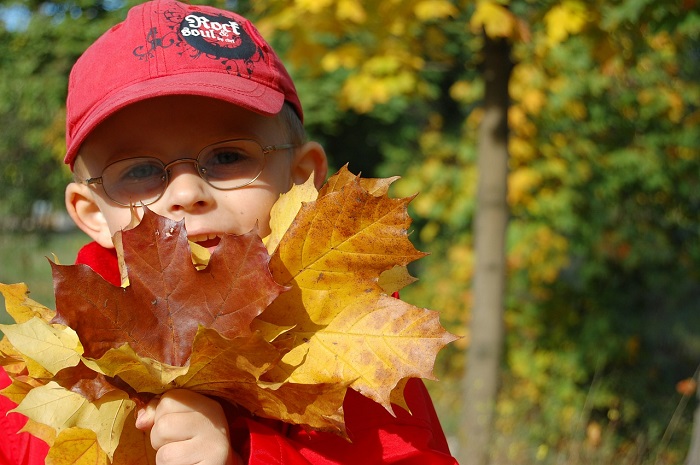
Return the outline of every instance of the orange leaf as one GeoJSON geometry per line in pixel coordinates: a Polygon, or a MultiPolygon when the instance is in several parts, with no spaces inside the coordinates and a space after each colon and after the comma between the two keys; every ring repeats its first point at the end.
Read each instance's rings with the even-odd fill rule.
{"type": "Polygon", "coordinates": [[[410,199],[390,199],[385,194],[388,183],[364,183],[376,187],[377,196],[363,188],[358,178],[349,176],[344,169],[321,191],[317,202],[305,204],[281,242],[270,263],[270,268],[277,281],[291,287],[289,291],[277,298],[258,319],[278,324],[294,326],[288,333],[296,337],[295,347],[282,359],[283,364],[270,374],[279,381],[299,383],[350,383],[351,387],[390,409],[390,393],[402,379],[408,377],[431,378],[435,355],[446,344],[455,339],[440,326],[436,313],[414,307],[399,300],[388,297],[378,283],[382,273],[396,266],[403,266],[424,255],[415,249],[408,239],[406,229],[410,223],[406,208],[410,199]]]}
{"type": "Polygon", "coordinates": [[[681,381],[677,383],[676,388],[677,392],[684,396],[692,396],[696,394],[697,388],[697,383],[695,379],[691,378],[686,379],[681,381]]]}

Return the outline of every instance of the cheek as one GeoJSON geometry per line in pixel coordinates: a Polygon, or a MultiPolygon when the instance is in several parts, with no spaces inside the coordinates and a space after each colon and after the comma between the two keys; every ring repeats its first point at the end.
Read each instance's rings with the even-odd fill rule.
{"type": "MultiPolygon", "coordinates": [[[[108,227],[112,236],[117,232],[127,228],[130,224],[132,219],[132,213],[130,208],[111,205],[107,204],[104,204],[100,207],[108,227]]],[[[136,207],[135,212],[139,219],[141,218],[143,214],[142,209],[136,207]]]]}
{"type": "Polygon", "coordinates": [[[252,195],[236,208],[236,213],[241,219],[242,227],[247,231],[251,230],[257,222],[259,233],[263,237],[270,233],[269,225],[271,208],[279,197],[279,191],[262,190],[255,195],[252,195]]]}

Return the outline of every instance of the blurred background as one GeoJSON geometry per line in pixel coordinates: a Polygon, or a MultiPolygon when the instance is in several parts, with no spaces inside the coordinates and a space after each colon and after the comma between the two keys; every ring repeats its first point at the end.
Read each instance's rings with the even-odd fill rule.
{"type": "MultiPolygon", "coordinates": [[[[367,177],[401,176],[391,194],[399,198],[418,194],[411,204],[412,239],[420,250],[431,253],[410,268],[419,281],[402,291],[402,299],[440,312],[444,326],[464,337],[441,352],[435,373],[440,382],[427,381],[454,453],[466,464],[700,464],[699,424],[694,426],[700,344],[700,3],[695,0],[292,0],[208,1],[238,11],[254,20],[288,65],[298,87],[310,137],[324,143],[335,170],[347,162],[351,171],[367,177]]],[[[66,83],[71,64],[96,37],[124,17],[133,0],[0,1],[0,283],[27,282],[35,300],[53,306],[52,281],[47,256],[69,265],[86,239],[65,217],[62,196],[70,171],[63,166],[66,83]]]]}

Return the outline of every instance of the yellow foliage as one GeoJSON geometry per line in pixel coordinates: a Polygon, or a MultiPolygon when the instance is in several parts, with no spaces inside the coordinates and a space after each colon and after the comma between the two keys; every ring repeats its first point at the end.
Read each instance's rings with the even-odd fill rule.
{"type": "Polygon", "coordinates": [[[569,142],[569,138],[564,134],[560,133],[556,133],[552,135],[551,139],[555,147],[559,148],[563,148],[567,146],[569,142]]]}
{"type": "Polygon", "coordinates": [[[579,33],[586,24],[588,16],[588,11],[585,3],[578,0],[565,0],[560,4],[555,6],[545,15],[544,19],[547,31],[547,42],[549,46],[554,46],[564,41],[571,35],[579,33]]]}
{"type": "Polygon", "coordinates": [[[539,89],[532,88],[525,92],[521,98],[521,103],[528,113],[535,115],[537,115],[546,104],[546,98],[543,91],[539,89]]]}
{"type": "Polygon", "coordinates": [[[355,43],[349,43],[341,46],[334,50],[332,50],[325,54],[321,60],[321,68],[326,72],[332,72],[341,68],[352,69],[357,68],[365,58],[365,51],[355,43]]]}
{"type": "Polygon", "coordinates": [[[483,29],[489,37],[495,38],[499,37],[506,38],[515,38],[518,32],[518,23],[516,17],[504,6],[495,1],[487,0],[479,0],[475,11],[470,20],[469,26],[473,33],[480,33],[483,29]]]}
{"type": "Polygon", "coordinates": [[[379,76],[383,76],[395,74],[401,67],[402,63],[398,55],[385,54],[371,57],[365,61],[362,67],[362,72],[372,75],[379,76]]]}
{"type": "MultiPolygon", "coordinates": [[[[555,281],[561,269],[568,264],[568,240],[547,226],[543,225],[526,232],[525,236],[513,248],[509,256],[510,266],[528,271],[530,279],[534,286],[541,284],[549,284],[555,281]]],[[[539,197],[546,197],[544,189],[539,197]]]]}
{"type": "Polygon", "coordinates": [[[342,92],[341,104],[360,113],[366,113],[372,110],[378,104],[386,103],[391,98],[391,90],[386,80],[374,78],[371,76],[362,74],[349,77],[345,83],[342,92]]]}
{"type": "Polygon", "coordinates": [[[419,138],[419,143],[423,151],[427,153],[431,154],[431,158],[435,156],[435,150],[440,150],[441,146],[445,150],[449,150],[442,142],[442,133],[437,129],[435,130],[428,130],[421,134],[419,138]]]}
{"type": "Polygon", "coordinates": [[[532,192],[542,183],[542,175],[536,169],[524,167],[511,172],[508,178],[508,201],[510,205],[526,205],[533,201],[532,192]]]}
{"type": "Polygon", "coordinates": [[[646,88],[638,93],[638,103],[643,106],[650,104],[654,99],[656,95],[656,89],[651,89],[646,88]]]}
{"type": "Polygon", "coordinates": [[[574,120],[581,121],[587,118],[588,112],[586,105],[582,101],[578,100],[572,100],[567,103],[566,107],[566,111],[569,116],[574,120]]]}
{"type": "Polygon", "coordinates": [[[517,128],[522,126],[526,123],[528,119],[526,113],[521,105],[514,105],[509,108],[508,113],[508,120],[509,126],[514,132],[518,133],[517,128]]]}
{"type": "Polygon", "coordinates": [[[565,90],[570,84],[570,79],[565,75],[552,76],[548,82],[547,88],[551,94],[556,94],[561,92],[565,90]]]}
{"type": "Polygon", "coordinates": [[[534,137],[537,133],[537,127],[527,115],[522,105],[514,104],[508,109],[508,119],[512,134],[515,136],[519,136],[525,139],[534,137]]]}
{"type": "Polygon", "coordinates": [[[417,18],[422,21],[425,21],[444,18],[457,15],[459,11],[457,9],[452,3],[446,0],[422,0],[417,3],[414,9],[417,18]]]}
{"type": "Polygon", "coordinates": [[[455,82],[450,88],[449,93],[451,98],[460,103],[466,104],[474,102],[482,98],[483,94],[483,82],[472,82],[459,80],[455,82]]]}
{"type": "Polygon", "coordinates": [[[679,93],[669,89],[664,89],[663,93],[667,100],[669,109],[668,112],[668,116],[671,121],[675,123],[679,123],[683,117],[684,111],[684,106],[683,99],[679,93]]]}
{"type": "Polygon", "coordinates": [[[397,96],[423,94],[429,89],[418,72],[424,67],[423,55],[440,55],[446,39],[443,31],[432,27],[419,41],[414,34],[416,29],[425,29],[423,23],[459,14],[459,10],[448,0],[424,0],[373,2],[358,0],[297,0],[288,3],[260,2],[253,7],[264,17],[257,24],[262,33],[272,38],[276,31],[282,30],[289,34],[292,44],[286,55],[287,61],[297,67],[317,73],[348,69],[350,73],[343,83],[337,99],[341,107],[365,113],[397,96]],[[319,34],[336,39],[337,45],[328,46],[328,41],[319,41],[319,34]],[[362,31],[372,31],[375,40],[356,40],[366,35],[362,31]]]}
{"type": "Polygon", "coordinates": [[[473,247],[463,244],[458,244],[451,247],[448,252],[448,259],[454,264],[452,277],[455,282],[461,282],[466,283],[472,280],[474,268],[474,251],[473,247]]]}
{"type": "Polygon", "coordinates": [[[480,124],[483,117],[484,112],[482,106],[471,111],[468,117],[467,116],[466,127],[467,129],[473,131],[477,130],[480,124]]]}
{"type": "Polygon", "coordinates": [[[662,105],[667,116],[672,122],[677,123],[681,121],[684,115],[685,107],[682,96],[677,91],[667,88],[658,88],[652,89],[646,88],[639,92],[638,97],[638,102],[641,106],[656,105],[662,105]]]}
{"type": "Polygon", "coordinates": [[[439,235],[440,231],[440,224],[434,221],[430,221],[421,229],[420,234],[420,239],[425,243],[430,243],[439,235]]]}
{"type": "MultiPolygon", "coordinates": [[[[395,44],[389,43],[386,50],[380,54],[371,57],[365,60],[358,71],[347,78],[341,91],[340,100],[341,105],[361,113],[369,112],[378,104],[385,103],[395,96],[409,94],[420,93],[422,88],[419,82],[417,71],[421,69],[423,65],[422,59],[412,55],[406,51],[396,48],[395,44]]],[[[328,66],[336,65],[337,58],[329,60],[328,66]]]]}
{"type": "Polygon", "coordinates": [[[509,141],[509,152],[513,160],[523,163],[527,163],[535,158],[538,153],[532,143],[526,139],[518,137],[511,137],[509,141]]]}
{"type": "Polygon", "coordinates": [[[407,26],[408,24],[406,20],[400,17],[395,17],[387,26],[387,31],[392,35],[398,37],[404,36],[406,34],[407,26]]]}
{"type": "Polygon", "coordinates": [[[363,73],[350,76],[346,81],[342,89],[341,104],[347,107],[351,108],[360,113],[365,113],[370,111],[378,104],[382,104],[387,102],[394,96],[408,93],[413,90],[417,89],[416,75],[412,72],[407,71],[403,71],[396,74],[385,77],[363,73]]]}
{"type": "Polygon", "coordinates": [[[367,15],[361,3],[356,0],[338,0],[336,15],[339,20],[343,21],[347,20],[359,24],[366,22],[367,15]]]}
{"type": "Polygon", "coordinates": [[[293,5],[306,12],[313,14],[317,14],[331,6],[334,0],[294,0],[293,5]]]}
{"type": "Polygon", "coordinates": [[[637,108],[631,105],[626,105],[621,108],[621,112],[623,116],[627,119],[631,121],[636,119],[638,117],[638,113],[637,108]]]}
{"type": "Polygon", "coordinates": [[[649,36],[648,42],[653,49],[659,51],[665,51],[676,54],[677,46],[673,39],[666,30],[661,32],[653,35],[649,36]]]}

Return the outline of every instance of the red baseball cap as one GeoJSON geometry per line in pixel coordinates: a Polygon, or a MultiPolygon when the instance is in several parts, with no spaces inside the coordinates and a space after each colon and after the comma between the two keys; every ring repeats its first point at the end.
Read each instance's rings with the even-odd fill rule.
{"type": "Polygon", "coordinates": [[[303,111],[293,82],[277,55],[252,24],[240,15],[213,7],[184,4],[173,0],[153,0],[130,9],[125,21],[113,27],[92,44],[77,61],[71,72],[68,85],[66,135],[67,152],[64,161],[72,167],[80,146],[91,131],[113,113],[130,104],[154,97],[178,94],[195,95],[219,99],[264,115],[274,115],[280,112],[285,101],[290,103],[303,120],[303,111]]]}

